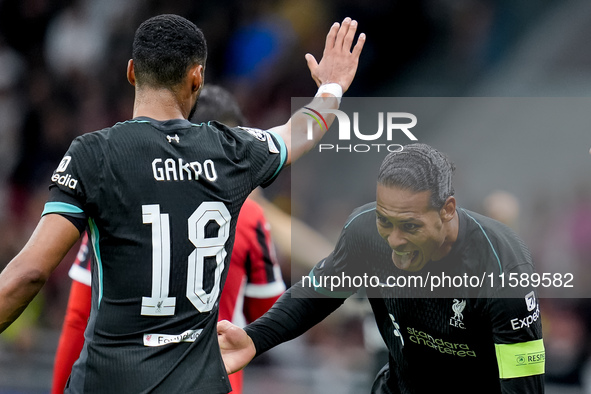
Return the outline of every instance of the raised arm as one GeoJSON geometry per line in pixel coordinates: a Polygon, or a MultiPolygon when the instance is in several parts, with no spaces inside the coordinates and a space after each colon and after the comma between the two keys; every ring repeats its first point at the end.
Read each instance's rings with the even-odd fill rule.
{"type": "MultiPolygon", "coordinates": [[[[320,88],[317,96],[307,107],[315,110],[332,109],[337,109],[339,102],[335,97],[339,98],[349,87],[353,80],[357,70],[358,62],[365,40],[365,34],[360,34],[355,45],[353,45],[357,28],[357,21],[345,18],[341,24],[335,22],[327,35],[322,59],[318,63],[312,54],[307,53],[305,57],[313,79],[320,88]]],[[[282,137],[286,144],[288,152],[286,164],[289,164],[314,147],[326,132],[326,128],[322,129],[319,125],[313,125],[313,139],[309,140],[306,138],[308,117],[299,109],[286,124],[270,129],[282,137]]],[[[334,115],[328,115],[324,117],[329,128],[334,119],[334,115]]]]}
{"type": "Polygon", "coordinates": [[[49,276],[61,261],[80,235],[78,229],[68,220],[60,215],[48,214],[41,219],[33,234],[23,249],[6,267],[0,275],[0,332],[4,331],[22,312],[43,286],[49,276]]]}

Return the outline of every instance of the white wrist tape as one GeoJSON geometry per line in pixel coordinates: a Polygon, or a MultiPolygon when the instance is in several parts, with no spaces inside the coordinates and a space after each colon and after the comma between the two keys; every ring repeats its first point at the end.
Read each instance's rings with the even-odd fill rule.
{"type": "Polygon", "coordinates": [[[329,84],[324,84],[320,86],[315,96],[315,97],[319,97],[324,93],[328,93],[335,96],[338,100],[339,104],[340,104],[342,95],[343,95],[343,91],[341,85],[337,83],[327,83],[329,84]]]}

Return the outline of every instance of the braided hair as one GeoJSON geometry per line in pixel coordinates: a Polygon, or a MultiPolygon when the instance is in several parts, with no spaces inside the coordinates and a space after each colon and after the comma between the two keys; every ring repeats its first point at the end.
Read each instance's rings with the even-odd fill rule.
{"type": "Polygon", "coordinates": [[[430,204],[435,209],[441,209],[448,197],[453,196],[454,192],[452,181],[453,174],[455,167],[451,161],[446,156],[429,145],[418,143],[404,146],[403,150],[388,154],[381,164],[378,176],[378,183],[387,186],[394,186],[416,192],[431,191],[430,204]]]}

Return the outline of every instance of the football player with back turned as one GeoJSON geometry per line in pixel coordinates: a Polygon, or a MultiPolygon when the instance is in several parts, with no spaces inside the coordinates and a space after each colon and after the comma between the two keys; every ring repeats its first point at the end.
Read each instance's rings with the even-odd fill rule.
{"type": "MultiPolygon", "coordinates": [[[[135,87],[133,118],[103,130],[82,135],[75,139],[52,177],[49,201],[30,240],[0,275],[0,333],[19,316],[88,225],[96,263],[92,268],[92,306],[82,354],[73,369],[65,393],[226,393],[231,390],[221,356],[216,334],[217,303],[227,272],[240,207],[253,188],[270,183],[284,167],[313,147],[322,135],[321,127],[315,127],[314,140],[297,137],[306,133],[307,118],[299,110],[284,124],[266,131],[230,128],[214,122],[196,126],[188,122],[202,88],[207,53],[204,35],[193,23],[177,15],[161,15],[145,20],[135,32],[132,57],[127,68],[128,81],[135,87]]],[[[348,89],[354,77],[365,37],[362,33],[355,42],[357,23],[348,18],[330,27],[321,62],[306,54],[308,66],[320,90],[310,105],[314,109],[337,108],[339,96],[348,89]]]]}

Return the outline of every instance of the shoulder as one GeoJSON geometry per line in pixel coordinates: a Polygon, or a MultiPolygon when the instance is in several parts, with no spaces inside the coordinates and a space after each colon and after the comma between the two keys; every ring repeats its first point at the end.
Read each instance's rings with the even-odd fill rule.
{"type": "Polygon", "coordinates": [[[256,128],[239,126],[235,127],[230,127],[217,121],[210,121],[205,123],[193,124],[192,126],[206,131],[210,136],[210,138],[217,138],[224,144],[228,144],[237,147],[243,146],[251,148],[256,145],[261,150],[267,150],[271,153],[282,153],[285,144],[282,139],[273,132],[256,128]]]}
{"type": "Polygon", "coordinates": [[[86,144],[91,145],[96,143],[100,143],[108,138],[110,133],[113,128],[112,127],[103,129],[82,134],[73,140],[82,144],[86,144]]]}
{"type": "Polygon", "coordinates": [[[82,172],[86,169],[92,172],[96,169],[93,163],[96,163],[98,157],[101,157],[104,150],[104,143],[106,139],[105,135],[107,129],[83,134],[75,138],[71,143],[67,151],[60,162],[52,177],[52,181],[57,180],[62,172],[66,174],[72,171],[77,173],[82,172]]]}
{"type": "Polygon", "coordinates": [[[528,248],[518,235],[509,227],[493,219],[477,213],[460,208],[458,211],[466,221],[467,232],[466,237],[469,244],[484,251],[492,258],[497,261],[502,271],[510,270],[521,264],[525,264],[532,265],[531,254],[528,248]]]}
{"type": "Polygon", "coordinates": [[[459,212],[464,215],[467,222],[467,227],[468,229],[467,236],[480,237],[484,238],[492,244],[501,247],[515,247],[520,248],[522,243],[518,235],[511,228],[500,222],[480,214],[460,208],[459,212]]]}
{"type": "Polygon", "coordinates": [[[70,149],[76,149],[90,151],[97,151],[101,149],[108,140],[112,130],[116,126],[107,128],[91,132],[85,133],[81,135],[76,137],[72,142],[70,149]]]}
{"type": "Polygon", "coordinates": [[[352,211],[346,222],[344,226],[345,229],[351,228],[352,229],[356,229],[360,228],[364,229],[371,225],[375,227],[375,216],[376,204],[375,202],[371,202],[357,208],[352,211]]]}
{"type": "Polygon", "coordinates": [[[245,140],[253,140],[257,139],[265,142],[266,136],[262,130],[244,127],[231,127],[215,120],[198,124],[192,124],[193,127],[204,129],[208,132],[227,138],[233,138],[245,140]]]}
{"type": "Polygon", "coordinates": [[[377,231],[375,215],[376,203],[372,202],[354,209],[348,218],[343,227],[340,238],[340,242],[345,242],[351,247],[360,250],[369,246],[373,246],[377,243],[383,242],[377,231]]]}

